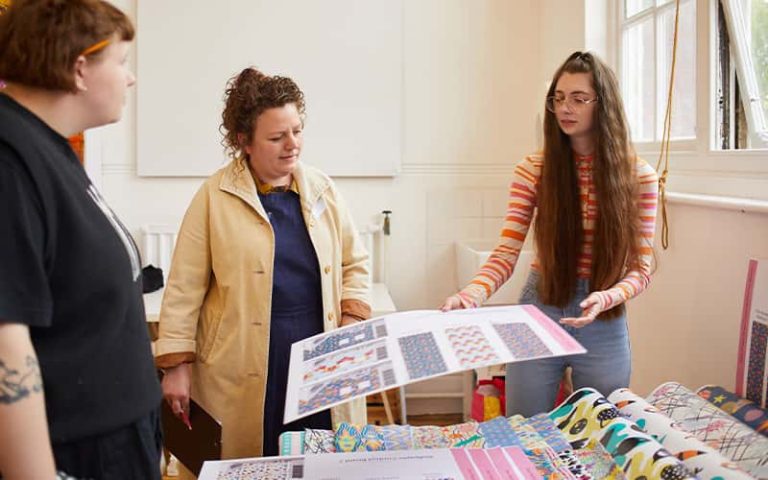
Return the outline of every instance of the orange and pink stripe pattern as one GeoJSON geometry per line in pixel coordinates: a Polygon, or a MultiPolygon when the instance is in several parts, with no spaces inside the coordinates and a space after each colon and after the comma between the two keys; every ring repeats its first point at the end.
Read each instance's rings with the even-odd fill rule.
{"type": "MultiPolygon", "coordinates": [[[[476,307],[484,303],[512,274],[535,213],[537,188],[541,174],[543,158],[540,154],[527,157],[516,166],[511,184],[507,211],[499,242],[486,262],[467,286],[458,293],[465,308],[476,307]]],[[[654,169],[641,159],[637,159],[636,169],[639,183],[638,202],[641,222],[639,243],[641,256],[639,266],[632,270],[628,270],[623,278],[609,289],[599,293],[601,310],[607,310],[636,296],[647,288],[650,280],[658,196],[658,178],[654,169]]],[[[584,237],[577,263],[577,275],[581,278],[590,278],[593,253],[594,230],[597,211],[597,200],[592,175],[592,157],[576,157],[581,202],[582,222],[584,237]]],[[[537,262],[533,261],[532,268],[537,269],[537,262]]]]}

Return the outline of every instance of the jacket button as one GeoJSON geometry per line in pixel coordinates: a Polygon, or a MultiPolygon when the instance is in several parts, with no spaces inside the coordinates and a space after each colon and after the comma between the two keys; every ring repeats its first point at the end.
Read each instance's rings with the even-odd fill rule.
{"type": "Polygon", "coordinates": [[[328,313],[328,320],[331,320],[331,322],[334,318],[334,314],[335,313],[332,312],[328,313]]]}
{"type": "Polygon", "coordinates": [[[324,272],[327,274],[329,274],[331,272],[331,268],[330,265],[326,265],[324,268],[324,272]]]}

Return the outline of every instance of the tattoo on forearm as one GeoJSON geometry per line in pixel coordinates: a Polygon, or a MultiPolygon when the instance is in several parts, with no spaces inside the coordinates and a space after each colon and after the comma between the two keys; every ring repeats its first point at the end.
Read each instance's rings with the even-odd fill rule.
{"type": "Polygon", "coordinates": [[[0,358],[0,404],[12,404],[28,396],[33,393],[38,393],[42,392],[42,379],[38,362],[35,357],[28,355],[25,360],[25,366],[19,370],[11,368],[6,365],[4,361],[0,358]]]}

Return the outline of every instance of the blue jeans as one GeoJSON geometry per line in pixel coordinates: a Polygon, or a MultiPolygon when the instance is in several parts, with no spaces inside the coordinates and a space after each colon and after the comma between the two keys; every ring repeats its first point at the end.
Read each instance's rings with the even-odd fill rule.
{"type": "MultiPolygon", "coordinates": [[[[508,364],[506,368],[506,416],[518,414],[528,417],[552,410],[565,367],[572,366],[574,389],[593,387],[606,396],[617,388],[628,387],[631,373],[631,355],[626,316],[626,309],[619,317],[609,320],[597,320],[582,328],[560,325],[583,346],[588,350],[586,354],[575,355],[527,361],[508,364]]],[[[578,279],[575,295],[564,309],[541,303],[538,298],[537,285],[540,273],[533,271],[528,278],[519,299],[519,304],[533,304],[554,321],[559,322],[560,318],[581,316],[582,310],[578,305],[589,293],[588,279],[578,279]]]]}

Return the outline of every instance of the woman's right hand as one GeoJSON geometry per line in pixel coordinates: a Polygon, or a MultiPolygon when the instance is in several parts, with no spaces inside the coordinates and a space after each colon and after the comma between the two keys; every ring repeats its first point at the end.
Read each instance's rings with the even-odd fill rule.
{"type": "Polygon", "coordinates": [[[182,418],[183,412],[189,412],[189,403],[191,388],[191,368],[189,363],[183,363],[178,366],[166,369],[162,381],[162,389],[164,398],[170,406],[172,411],[177,417],[182,418]]]}
{"type": "Polygon", "coordinates": [[[463,309],[464,307],[462,302],[458,295],[454,294],[446,299],[443,304],[440,308],[441,311],[445,312],[458,309],[463,309]]]}

